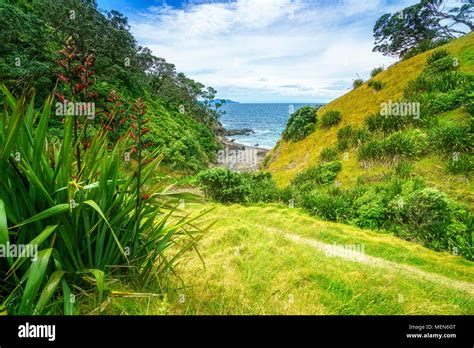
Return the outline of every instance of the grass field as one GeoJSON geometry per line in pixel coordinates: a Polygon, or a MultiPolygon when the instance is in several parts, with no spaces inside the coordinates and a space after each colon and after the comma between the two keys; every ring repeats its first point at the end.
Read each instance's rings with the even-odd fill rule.
{"type": "MultiPolygon", "coordinates": [[[[186,208],[193,212],[214,208],[206,217],[209,221],[218,219],[217,224],[200,240],[199,249],[204,261],[194,252],[189,252],[178,268],[187,288],[179,289],[164,300],[158,298],[143,296],[139,298],[114,298],[106,311],[113,314],[246,314],[340,314],[344,315],[367,314],[474,314],[474,263],[447,253],[438,253],[413,243],[401,240],[387,233],[371,231],[340,224],[320,221],[310,217],[298,209],[273,205],[246,207],[238,205],[226,206],[214,205],[196,205],[186,208]],[[357,245],[365,253],[336,256],[328,252],[335,246],[340,248],[344,245],[357,245]]],[[[111,289],[126,291],[122,284],[114,284],[111,289]]]]}

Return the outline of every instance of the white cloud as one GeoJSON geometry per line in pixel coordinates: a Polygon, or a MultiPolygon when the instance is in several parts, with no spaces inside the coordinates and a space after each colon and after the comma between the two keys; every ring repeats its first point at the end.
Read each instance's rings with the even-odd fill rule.
{"type": "Polygon", "coordinates": [[[242,101],[283,101],[326,101],[337,97],[346,92],[357,73],[365,78],[374,66],[389,65],[393,60],[371,51],[373,46],[372,27],[376,19],[384,13],[405,7],[406,3],[391,7],[382,5],[378,0],[364,2],[352,0],[333,2],[302,0],[238,0],[234,2],[214,3],[195,3],[182,8],[162,7],[149,8],[146,12],[134,14],[131,18],[132,31],[141,45],[149,46],[155,54],[176,65],[178,70],[203,83],[215,87],[219,97],[242,101]]]}

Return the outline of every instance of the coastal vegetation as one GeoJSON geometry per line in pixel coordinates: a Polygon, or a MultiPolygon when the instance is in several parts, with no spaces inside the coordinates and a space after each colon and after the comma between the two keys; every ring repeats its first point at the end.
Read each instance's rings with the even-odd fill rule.
{"type": "Polygon", "coordinates": [[[215,98],[217,91],[178,72],[175,66],[135,42],[126,17],[117,11],[101,11],[94,0],[7,1],[0,3],[0,21],[7,24],[0,34],[0,314],[27,315],[129,314],[474,314],[473,256],[474,214],[473,207],[474,67],[474,33],[459,32],[460,24],[472,29],[472,1],[445,13],[439,0],[422,1],[398,13],[383,15],[374,26],[375,51],[401,59],[390,67],[374,67],[367,82],[358,78],[349,92],[321,107],[305,106],[291,112],[280,140],[261,162],[238,171],[227,161],[218,162],[219,155],[229,156],[229,150],[250,152],[258,163],[258,148],[233,143],[224,136],[255,133],[249,128],[225,131],[219,121],[222,105],[233,101],[215,98]],[[459,25],[446,27],[442,18],[459,25]]]}

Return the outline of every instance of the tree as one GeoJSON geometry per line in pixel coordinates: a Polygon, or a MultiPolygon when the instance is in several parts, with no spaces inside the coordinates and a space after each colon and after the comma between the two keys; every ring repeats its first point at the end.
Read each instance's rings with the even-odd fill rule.
{"type": "Polygon", "coordinates": [[[445,0],[421,0],[420,3],[413,5],[393,14],[385,14],[377,20],[373,30],[374,32],[375,43],[374,52],[381,52],[385,55],[397,57],[403,56],[415,49],[422,46],[428,49],[433,47],[438,43],[443,42],[467,33],[473,30],[474,24],[472,19],[474,11],[474,0],[469,0],[460,7],[455,7],[450,9],[446,9],[445,0]]]}

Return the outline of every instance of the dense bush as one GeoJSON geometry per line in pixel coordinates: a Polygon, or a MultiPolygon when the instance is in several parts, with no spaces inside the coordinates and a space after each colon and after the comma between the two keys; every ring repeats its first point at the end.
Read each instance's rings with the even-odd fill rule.
{"type": "Polygon", "coordinates": [[[384,194],[375,190],[367,190],[366,192],[355,200],[353,205],[355,210],[354,215],[354,221],[357,226],[365,228],[378,229],[383,227],[386,222],[387,198],[384,194]]]}
{"type": "Polygon", "coordinates": [[[454,124],[449,124],[432,129],[429,134],[429,139],[435,151],[445,155],[452,156],[454,152],[465,153],[472,151],[474,142],[474,134],[470,125],[454,124]]]}
{"type": "Polygon", "coordinates": [[[398,115],[382,115],[379,113],[368,115],[368,117],[365,120],[365,124],[370,132],[374,132],[379,131],[385,134],[388,134],[406,128],[411,122],[413,118],[412,116],[398,115]]]}
{"type": "Polygon", "coordinates": [[[311,167],[299,173],[295,176],[290,184],[299,188],[303,191],[305,190],[309,190],[317,186],[326,185],[331,184],[336,179],[337,173],[342,168],[341,163],[336,161],[318,165],[314,167],[311,167]]]}
{"type": "Polygon", "coordinates": [[[446,169],[451,173],[457,175],[461,174],[469,177],[474,170],[474,162],[472,154],[461,154],[459,155],[455,155],[447,160],[446,165],[446,169]]]}
{"type": "Polygon", "coordinates": [[[339,129],[337,136],[338,142],[337,146],[338,150],[343,151],[350,147],[358,146],[367,140],[368,136],[367,129],[363,128],[355,129],[350,125],[346,125],[339,129]]]}
{"type": "Polygon", "coordinates": [[[240,173],[224,168],[219,167],[200,172],[197,176],[197,183],[204,192],[206,196],[216,201],[224,203],[234,203],[245,202],[247,196],[250,191],[250,187],[244,177],[240,173]]]}
{"type": "Polygon", "coordinates": [[[301,108],[292,114],[289,119],[287,123],[286,128],[283,133],[282,136],[285,140],[298,141],[303,139],[313,132],[314,132],[317,120],[316,115],[316,110],[310,106],[306,106],[301,108]]]}
{"type": "Polygon", "coordinates": [[[258,172],[254,173],[243,173],[242,175],[248,183],[249,191],[246,198],[246,202],[250,203],[267,202],[272,202],[277,201],[280,197],[280,192],[275,183],[272,179],[271,174],[267,172],[258,172]]]}
{"type": "Polygon", "coordinates": [[[207,197],[218,202],[227,203],[247,203],[270,202],[279,201],[281,193],[272,179],[271,174],[266,172],[245,173],[241,173],[224,168],[219,167],[200,172],[196,177],[196,181],[207,197]]]}
{"type": "Polygon", "coordinates": [[[377,67],[373,69],[370,74],[371,78],[373,78],[380,73],[384,71],[384,68],[382,67],[377,67]]]}
{"type": "Polygon", "coordinates": [[[335,110],[329,110],[324,113],[321,117],[321,123],[322,127],[327,128],[329,128],[339,123],[341,119],[341,114],[339,111],[335,110]]]}
{"type": "Polygon", "coordinates": [[[65,116],[61,141],[51,141],[47,137],[53,99],[48,97],[42,110],[34,110],[32,99],[23,96],[16,100],[3,85],[2,90],[6,97],[0,119],[0,244],[25,245],[38,248],[37,259],[0,257],[0,287],[1,311],[20,315],[43,314],[78,314],[70,293],[81,287],[76,299],[97,298],[97,308],[102,304],[106,290],[105,277],[127,276],[133,286],[146,287],[151,283],[163,289],[171,286],[169,276],[181,254],[194,245],[199,223],[175,213],[179,199],[191,198],[190,194],[170,192],[170,182],[165,178],[156,178],[156,173],[161,160],[154,152],[146,155],[139,150],[144,146],[143,135],[138,129],[144,130],[146,109],[140,99],[133,104],[131,138],[121,139],[111,148],[105,130],[88,138],[91,144],[78,153],[74,144],[74,123],[77,117],[70,115],[65,116]],[[133,165],[123,157],[132,146],[138,150],[133,155],[133,165]]]}
{"type": "Polygon", "coordinates": [[[352,86],[353,84],[353,89],[355,89],[363,85],[364,84],[364,80],[359,78],[360,79],[356,79],[354,80],[352,86]]]}
{"type": "Polygon", "coordinates": [[[379,81],[380,80],[376,80],[370,79],[372,80],[369,80],[367,84],[368,84],[369,87],[373,88],[373,90],[378,91],[382,90],[384,86],[383,82],[379,81]]]}
{"type": "Polygon", "coordinates": [[[301,200],[301,206],[312,215],[315,215],[329,221],[345,221],[349,215],[351,207],[349,202],[341,196],[337,195],[331,195],[327,193],[319,192],[309,192],[302,195],[301,200]]]}
{"type": "Polygon", "coordinates": [[[428,143],[426,134],[418,130],[412,130],[405,132],[396,132],[385,138],[374,138],[361,146],[358,152],[358,156],[359,160],[371,160],[392,161],[401,158],[417,158],[427,150],[428,143]]]}
{"type": "Polygon", "coordinates": [[[323,162],[330,162],[335,161],[338,159],[338,155],[337,151],[333,148],[329,147],[325,147],[321,152],[320,157],[320,161],[323,162]]]}

